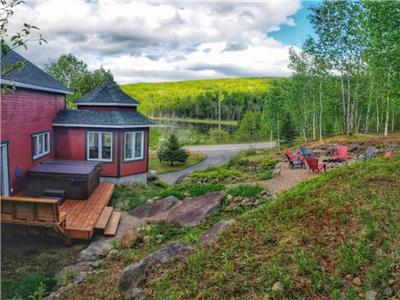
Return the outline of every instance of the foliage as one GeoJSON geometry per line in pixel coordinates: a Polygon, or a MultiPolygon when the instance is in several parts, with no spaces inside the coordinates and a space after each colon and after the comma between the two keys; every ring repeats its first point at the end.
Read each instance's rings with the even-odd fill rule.
{"type": "Polygon", "coordinates": [[[221,191],[225,189],[224,185],[220,184],[195,184],[189,183],[191,184],[185,184],[175,185],[167,188],[163,191],[158,194],[159,198],[170,196],[174,196],[181,200],[187,197],[194,197],[202,195],[208,193],[217,191],[221,191]]]}
{"type": "Polygon", "coordinates": [[[212,144],[218,144],[229,143],[231,140],[232,139],[230,135],[226,130],[222,129],[213,128],[208,131],[208,142],[212,144]]]}
{"type": "Polygon", "coordinates": [[[2,280],[2,299],[10,299],[15,296],[24,299],[42,299],[42,297],[54,288],[56,283],[54,277],[53,279],[53,274],[26,274],[19,277],[18,280],[2,280]]]}
{"type": "MultiPolygon", "coordinates": [[[[27,23],[23,23],[22,28],[14,32],[10,36],[8,27],[11,18],[14,14],[15,7],[25,2],[22,0],[0,0],[0,29],[1,57],[11,50],[21,47],[27,49],[29,42],[36,42],[40,45],[46,42],[37,26],[27,23]]],[[[2,78],[4,74],[11,72],[11,71],[20,69],[24,67],[24,62],[18,62],[11,65],[2,65],[1,74],[0,74],[2,78]]],[[[1,84],[1,95],[14,89],[14,85],[9,85],[1,84]]]]}
{"type": "Polygon", "coordinates": [[[293,123],[292,117],[290,113],[286,113],[283,120],[282,125],[282,140],[287,144],[292,144],[294,141],[297,135],[297,133],[293,123]]]}
{"type": "MultiPolygon", "coordinates": [[[[271,84],[272,78],[227,78],[225,79],[199,80],[176,82],[150,83],[139,83],[123,85],[121,87],[125,92],[139,100],[141,104],[139,108],[145,114],[156,116],[167,116],[171,117],[178,116],[182,118],[189,118],[218,120],[218,99],[223,97],[223,101],[221,101],[221,120],[240,120],[244,111],[251,110],[260,110],[263,105],[263,99],[271,84]]],[[[282,81],[285,79],[278,79],[282,81]]]]}
{"type": "Polygon", "coordinates": [[[263,189],[262,187],[255,185],[257,186],[245,184],[241,184],[237,186],[228,190],[227,193],[233,196],[238,196],[250,198],[250,197],[254,197],[260,193],[263,189]]]}
{"type": "Polygon", "coordinates": [[[72,54],[63,54],[56,60],[45,66],[46,71],[57,80],[72,90],[72,94],[67,96],[67,103],[68,107],[74,107],[74,101],[85,94],[90,92],[105,82],[114,80],[113,76],[109,70],[105,70],[102,66],[101,68],[93,71],[89,71],[87,64],[72,54]]]}
{"type": "Polygon", "coordinates": [[[170,164],[170,166],[174,166],[174,163],[178,162],[179,163],[185,163],[189,155],[186,151],[187,150],[182,149],[178,141],[177,137],[173,134],[171,134],[168,139],[165,143],[161,145],[157,151],[157,155],[160,162],[162,163],[166,162],[170,164]]]}
{"type": "Polygon", "coordinates": [[[219,167],[211,167],[203,171],[197,171],[190,174],[189,177],[196,181],[199,180],[199,181],[210,182],[222,182],[226,180],[236,176],[240,176],[240,172],[236,170],[226,169],[225,167],[221,166],[219,167]]]}
{"type": "Polygon", "coordinates": [[[239,123],[239,126],[236,132],[236,137],[238,140],[245,141],[256,141],[258,138],[260,134],[260,113],[257,111],[247,111],[242,118],[239,123]]]}

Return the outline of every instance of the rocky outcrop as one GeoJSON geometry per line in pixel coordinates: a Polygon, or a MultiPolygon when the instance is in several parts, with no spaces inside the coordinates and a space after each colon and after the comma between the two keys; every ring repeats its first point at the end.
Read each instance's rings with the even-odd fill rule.
{"type": "Polygon", "coordinates": [[[167,213],[165,217],[165,221],[173,223],[185,227],[192,227],[196,226],[207,216],[215,210],[221,206],[224,193],[222,192],[213,192],[201,196],[190,198],[176,205],[170,209],[167,213]]]}
{"type": "Polygon", "coordinates": [[[171,261],[176,258],[181,256],[187,252],[193,250],[191,246],[179,243],[172,243],[149,255],[138,262],[129,265],[124,269],[121,277],[119,281],[119,288],[122,295],[125,300],[137,299],[141,295],[142,291],[138,286],[145,278],[145,274],[149,267],[157,263],[163,263],[171,261]]]}
{"type": "Polygon", "coordinates": [[[145,203],[128,212],[129,214],[138,218],[148,218],[164,212],[168,210],[177,204],[181,202],[180,200],[173,196],[169,196],[160,200],[157,200],[145,203]]]}
{"type": "Polygon", "coordinates": [[[91,261],[97,260],[98,258],[105,257],[112,248],[112,245],[110,240],[104,239],[102,240],[96,241],[91,243],[88,247],[81,252],[79,257],[78,262],[91,261]]]}
{"type": "Polygon", "coordinates": [[[200,238],[198,242],[198,245],[202,245],[210,243],[216,239],[219,234],[225,230],[231,225],[235,223],[235,221],[233,220],[221,220],[221,221],[217,223],[207,230],[207,232],[203,234],[200,238]]]}

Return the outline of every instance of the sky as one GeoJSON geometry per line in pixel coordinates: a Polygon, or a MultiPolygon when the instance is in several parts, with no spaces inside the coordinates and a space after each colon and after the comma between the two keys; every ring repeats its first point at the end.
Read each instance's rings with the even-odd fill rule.
{"type": "Polygon", "coordinates": [[[28,50],[18,49],[19,53],[41,67],[56,59],[64,53],[71,53],[86,62],[91,70],[101,67],[110,69],[118,83],[171,81],[216,78],[239,77],[288,76],[292,73],[288,68],[288,52],[290,47],[300,47],[308,35],[313,35],[307,16],[309,12],[308,8],[315,2],[298,0],[240,1],[170,1],[86,0],[43,0],[41,1],[28,1],[17,8],[10,22],[10,32],[18,30],[24,22],[38,26],[47,43],[41,46],[33,42],[29,44],[28,50]]]}

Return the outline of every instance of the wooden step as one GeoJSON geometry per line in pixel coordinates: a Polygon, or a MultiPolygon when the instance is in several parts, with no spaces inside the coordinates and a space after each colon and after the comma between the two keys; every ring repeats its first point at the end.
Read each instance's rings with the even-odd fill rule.
{"type": "Polygon", "coordinates": [[[114,236],[116,233],[120,220],[121,216],[121,212],[119,211],[113,211],[109,221],[105,229],[104,234],[104,235],[109,236],[114,236]]]}
{"type": "Polygon", "coordinates": [[[107,224],[109,221],[113,211],[113,207],[108,206],[104,208],[95,226],[95,229],[99,229],[103,230],[106,228],[107,224]]]}

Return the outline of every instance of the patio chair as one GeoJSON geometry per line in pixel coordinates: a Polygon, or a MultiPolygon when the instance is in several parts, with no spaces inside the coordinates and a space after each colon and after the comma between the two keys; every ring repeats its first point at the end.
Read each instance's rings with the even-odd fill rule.
{"type": "Polygon", "coordinates": [[[389,158],[391,158],[393,155],[393,151],[392,150],[388,150],[384,153],[384,157],[389,158]]]}
{"type": "Polygon", "coordinates": [[[377,150],[375,147],[371,146],[369,146],[366,151],[366,153],[361,155],[358,159],[362,160],[366,160],[370,159],[376,154],[377,150]]]}
{"type": "Polygon", "coordinates": [[[319,155],[311,153],[309,153],[307,147],[304,145],[300,147],[300,150],[304,157],[304,158],[311,157],[319,157],[319,155]]]}
{"type": "Polygon", "coordinates": [[[318,158],[308,157],[305,158],[305,159],[309,167],[312,172],[319,173],[323,170],[326,171],[326,164],[323,163],[318,160],[318,158]]]}
{"type": "Polygon", "coordinates": [[[345,161],[349,159],[350,158],[348,152],[348,147],[344,145],[340,145],[336,151],[335,152],[332,159],[335,161],[345,161]]]}
{"type": "Polygon", "coordinates": [[[293,169],[294,167],[298,167],[305,168],[305,164],[303,159],[299,156],[297,156],[293,155],[289,149],[286,149],[290,151],[285,151],[284,153],[287,158],[289,162],[289,168],[293,169]]]}

